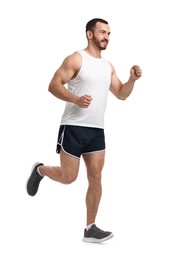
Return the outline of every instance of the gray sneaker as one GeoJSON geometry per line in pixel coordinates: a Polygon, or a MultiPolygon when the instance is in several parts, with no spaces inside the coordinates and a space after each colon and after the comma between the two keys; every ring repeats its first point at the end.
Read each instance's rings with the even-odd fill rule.
{"type": "Polygon", "coordinates": [[[32,168],[31,174],[28,180],[27,185],[27,191],[30,196],[34,196],[37,193],[40,182],[43,178],[43,176],[42,176],[37,172],[37,168],[42,165],[44,164],[40,163],[38,163],[38,162],[34,164],[32,168]]]}
{"type": "Polygon", "coordinates": [[[84,235],[83,240],[84,242],[95,243],[99,243],[107,240],[112,238],[113,236],[112,232],[106,231],[104,231],[100,229],[94,224],[93,224],[89,230],[84,229],[84,235]]]}

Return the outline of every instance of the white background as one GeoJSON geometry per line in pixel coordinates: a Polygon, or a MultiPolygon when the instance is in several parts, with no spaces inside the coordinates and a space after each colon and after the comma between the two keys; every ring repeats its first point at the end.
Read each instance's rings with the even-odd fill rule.
{"type": "Polygon", "coordinates": [[[168,0],[156,1],[120,0],[90,1],[66,0],[60,1],[46,0],[1,0],[0,5],[0,121],[0,209],[0,258],[4,260],[15,259],[22,260],[33,259],[91,259],[99,257],[103,259],[130,260],[170,259],[169,247],[170,243],[170,219],[169,204],[170,195],[169,184],[170,164],[169,160],[170,140],[169,113],[170,109],[169,100],[169,65],[170,55],[169,26],[170,20],[169,15],[168,0]],[[51,95],[48,91],[48,85],[54,73],[65,57],[78,49],[85,48],[87,43],[85,35],[85,28],[86,22],[95,17],[103,18],[108,21],[111,29],[110,43],[103,55],[111,61],[115,68],[120,79],[124,82],[128,79],[130,67],[135,64],[140,65],[143,71],[143,76],[136,84],[132,95],[125,101],[119,101],[113,95],[109,94],[105,122],[105,128],[107,149],[105,167],[103,171],[103,195],[96,223],[101,228],[113,231],[115,238],[100,245],[83,243],[82,238],[85,225],[85,196],[87,185],[85,168],[82,160],[78,180],[71,185],[66,186],[53,182],[47,178],[42,181],[38,194],[34,197],[27,196],[25,187],[32,165],[36,161],[40,161],[46,164],[55,165],[59,164],[59,157],[55,152],[55,147],[60,120],[65,104],[51,95]]]}

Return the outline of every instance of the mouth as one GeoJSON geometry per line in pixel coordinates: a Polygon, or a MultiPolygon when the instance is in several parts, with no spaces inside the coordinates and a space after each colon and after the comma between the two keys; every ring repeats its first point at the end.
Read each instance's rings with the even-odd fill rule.
{"type": "Polygon", "coordinates": [[[108,43],[108,41],[103,41],[101,42],[107,45],[108,43]]]}

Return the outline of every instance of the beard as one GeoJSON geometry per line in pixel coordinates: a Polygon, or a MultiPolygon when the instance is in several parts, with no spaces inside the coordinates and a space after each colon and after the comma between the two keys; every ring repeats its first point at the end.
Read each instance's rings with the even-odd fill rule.
{"type": "Polygon", "coordinates": [[[105,50],[107,48],[108,42],[107,40],[101,40],[99,41],[94,35],[93,37],[93,41],[97,47],[101,50],[105,50]]]}

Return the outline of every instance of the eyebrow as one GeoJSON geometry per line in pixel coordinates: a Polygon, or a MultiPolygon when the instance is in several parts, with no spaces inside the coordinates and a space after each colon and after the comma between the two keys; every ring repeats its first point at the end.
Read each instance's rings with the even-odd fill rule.
{"type": "Polygon", "coordinates": [[[108,32],[108,33],[104,30],[99,30],[99,32],[106,33],[109,35],[112,33],[110,32],[108,32]]]}

